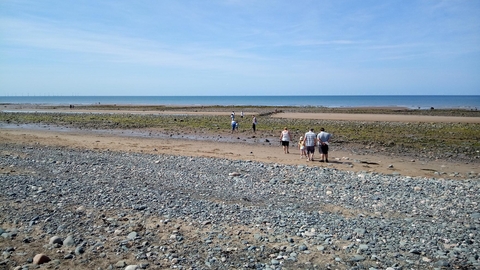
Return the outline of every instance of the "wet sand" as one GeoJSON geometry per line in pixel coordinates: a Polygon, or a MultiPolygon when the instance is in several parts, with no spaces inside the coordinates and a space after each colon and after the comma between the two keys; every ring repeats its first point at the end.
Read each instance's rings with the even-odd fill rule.
{"type": "Polygon", "coordinates": [[[253,160],[262,162],[309,166],[324,167],[332,168],[360,173],[365,172],[373,172],[387,174],[398,174],[404,176],[467,179],[470,172],[478,172],[478,164],[450,162],[436,160],[422,161],[408,158],[378,154],[372,155],[357,154],[350,151],[340,151],[334,147],[336,143],[332,143],[329,158],[330,163],[322,163],[318,161],[319,156],[317,150],[315,162],[309,162],[301,158],[297,146],[291,147],[289,154],[284,154],[282,148],[279,144],[270,144],[259,138],[256,143],[245,143],[247,139],[251,140],[251,134],[231,134],[227,132],[220,132],[216,137],[227,137],[229,142],[213,141],[212,136],[207,134],[199,134],[170,139],[158,138],[157,133],[163,131],[150,130],[130,131],[112,130],[108,131],[43,129],[43,130],[23,128],[1,128],[0,133],[0,140],[4,143],[11,143],[34,147],[48,146],[81,149],[89,149],[101,151],[114,151],[137,152],[155,154],[168,154],[186,156],[196,156],[242,160],[253,160]]]}
{"type": "MultiPolygon", "coordinates": [[[[314,113],[288,112],[279,112],[271,115],[270,117],[290,119],[307,119],[330,120],[361,121],[411,122],[460,123],[480,123],[480,117],[437,116],[419,115],[387,114],[364,114],[342,113],[314,113]]],[[[72,110],[67,107],[59,107],[55,109],[45,109],[40,106],[24,104],[26,105],[6,105],[2,106],[1,110],[7,112],[44,112],[49,113],[58,112],[81,113],[130,114],[170,115],[222,115],[229,116],[231,111],[198,111],[194,108],[191,110],[147,110],[136,109],[131,110],[81,109],[76,109],[72,110]]],[[[250,111],[243,114],[247,117],[260,114],[259,113],[250,111]]],[[[399,108],[381,108],[385,110],[391,110],[399,108]]],[[[132,106],[132,108],[139,108],[142,106],[132,106]]]]}
{"type": "MultiPolygon", "coordinates": [[[[0,130],[0,140],[4,143],[11,143],[35,146],[47,145],[52,146],[93,149],[101,151],[123,151],[194,156],[248,160],[273,163],[325,167],[356,172],[372,172],[410,176],[462,179],[467,179],[473,172],[478,174],[478,163],[452,162],[437,160],[416,160],[412,158],[390,155],[386,153],[378,153],[367,155],[346,149],[340,151],[332,141],[329,157],[330,163],[310,162],[300,158],[299,151],[295,143],[288,154],[284,154],[281,146],[277,143],[267,142],[261,134],[254,134],[250,131],[231,134],[228,130],[223,130],[213,133],[200,133],[190,130],[185,130],[183,134],[173,136],[160,129],[128,130],[97,130],[44,127],[43,128],[15,127],[4,125],[0,130]]],[[[298,119],[314,119],[360,121],[443,122],[474,123],[480,123],[480,117],[458,117],[382,114],[313,113],[292,113],[275,113],[271,117],[298,119]]],[[[230,115],[230,111],[200,111],[190,110],[174,111],[170,110],[162,111],[142,110],[141,106],[135,110],[71,110],[67,107],[60,107],[56,109],[45,109],[40,106],[30,105],[2,105],[2,111],[17,111],[96,113],[151,114],[184,115],[230,115]]],[[[250,111],[244,114],[247,117],[258,113],[250,111]]],[[[316,157],[318,161],[319,156],[317,148],[316,157]]]]}

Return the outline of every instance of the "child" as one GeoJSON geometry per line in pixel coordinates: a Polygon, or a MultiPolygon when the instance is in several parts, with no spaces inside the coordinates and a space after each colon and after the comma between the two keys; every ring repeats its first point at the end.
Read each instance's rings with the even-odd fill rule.
{"type": "Polygon", "coordinates": [[[304,156],[307,157],[307,156],[304,143],[303,136],[301,136],[299,140],[298,145],[300,150],[301,156],[299,157],[303,158],[304,156]]]}

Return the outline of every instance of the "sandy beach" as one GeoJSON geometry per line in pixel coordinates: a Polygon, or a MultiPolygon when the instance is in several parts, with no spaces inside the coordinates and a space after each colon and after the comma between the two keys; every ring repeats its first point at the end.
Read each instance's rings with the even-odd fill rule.
{"type": "Polygon", "coordinates": [[[480,263],[475,255],[478,249],[477,230],[480,214],[478,208],[479,160],[459,152],[450,154],[404,152],[403,147],[392,149],[377,143],[358,144],[341,141],[342,135],[333,129],[328,163],[319,163],[318,148],[313,162],[301,158],[295,142],[303,132],[296,129],[289,155],[284,153],[279,142],[280,129],[272,128],[287,122],[293,125],[305,119],[314,119],[314,124],[329,119],[340,127],[344,125],[366,127],[373,120],[381,133],[400,125],[403,133],[407,122],[415,122],[417,137],[429,125],[476,130],[477,118],[410,115],[307,113],[303,112],[273,113],[251,110],[243,120],[239,132],[229,131],[229,111],[163,110],[96,110],[42,109],[25,106],[20,117],[6,113],[0,123],[0,179],[4,185],[0,191],[0,243],[5,259],[0,262],[0,269],[31,269],[42,259],[42,268],[89,269],[316,269],[388,268],[393,265],[410,269],[475,269],[480,263]],[[253,114],[261,115],[259,129],[254,134],[248,125],[253,114]],[[158,120],[151,126],[130,126],[133,121],[158,120]],[[205,117],[208,121],[197,125],[205,117]],[[218,125],[212,121],[226,121],[218,125]],[[68,113],[81,113],[64,117],[68,113]]]}
{"type": "MultiPolygon", "coordinates": [[[[139,136],[131,132],[107,131],[101,132],[86,129],[76,130],[52,128],[31,129],[27,127],[17,128],[0,128],[0,138],[5,143],[28,144],[34,144],[113,151],[128,151],[148,153],[161,153],[178,155],[211,157],[241,160],[253,160],[272,163],[290,164],[326,167],[357,172],[364,171],[409,176],[438,177],[442,178],[467,179],[471,173],[478,173],[478,162],[460,162],[441,160],[418,160],[409,157],[378,153],[364,153],[336,148],[334,138],[330,150],[330,163],[326,164],[318,162],[307,163],[305,159],[301,159],[297,147],[294,141],[289,154],[285,155],[280,145],[275,142],[265,143],[264,135],[260,130],[257,135],[250,131],[232,134],[227,130],[220,130],[212,134],[198,134],[194,131],[186,129],[182,131],[184,136],[175,139],[165,138],[156,138],[155,134],[165,134],[163,130],[158,129],[138,130],[139,134],[150,134],[146,136],[139,136]],[[229,142],[223,142],[218,140],[219,136],[229,142]]],[[[480,117],[460,117],[388,114],[312,113],[280,112],[270,116],[274,118],[293,119],[311,119],[361,121],[419,122],[438,123],[480,123],[480,117]]],[[[2,110],[12,112],[63,112],[88,113],[131,114],[194,115],[221,115],[226,117],[230,116],[230,111],[196,111],[195,109],[178,111],[154,111],[141,109],[133,110],[103,110],[79,109],[71,110],[65,107],[50,109],[29,105],[7,105],[2,110]]],[[[250,111],[245,113],[245,119],[259,113],[250,111]]]]}

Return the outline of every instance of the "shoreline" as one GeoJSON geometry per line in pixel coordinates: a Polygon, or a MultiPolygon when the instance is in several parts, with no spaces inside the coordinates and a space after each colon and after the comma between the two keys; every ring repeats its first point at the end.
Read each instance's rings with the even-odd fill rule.
{"type": "Polygon", "coordinates": [[[266,106],[271,107],[287,107],[344,108],[367,107],[404,107],[412,109],[417,109],[428,110],[432,108],[439,109],[457,109],[474,110],[480,107],[480,95],[272,95],[268,96],[262,95],[240,95],[205,96],[200,95],[190,96],[70,96],[8,96],[0,97],[1,104],[12,103],[25,103],[60,106],[63,105],[67,106],[71,104],[83,106],[91,106],[104,104],[111,105],[157,106],[161,105],[166,106],[212,106],[221,105],[227,107],[234,107],[238,108],[254,106],[262,107],[266,106]]]}
{"type": "Polygon", "coordinates": [[[105,107],[109,107],[112,111],[116,108],[122,108],[139,109],[152,107],[177,108],[201,109],[208,108],[221,108],[227,110],[235,109],[240,110],[243,108],[260,108],[281,109],[301,110],[306,109],[315,109],[320,110],[324,109],[339,110],[369,110],[404,111],[429,111],[436,110],[440,111],[444,110],[473,111],[478,111],[477,107],[470,107],[466,106],[456,107],[442,107],[438,108],[430,107],[412,107],[400,105],[383,105],[375,106],[371,105],[363,106],[349,106],[299,105],[250,105],[246,104],[240,105],[235,104],[229,105],[217,105],[187,104],[164,104],[160,103],[156,104],[116,103],[87,103],[83,104],[55,103],[4,103],[0,102],[0,108],[14,109],[37,108],[43,108],[72,109],[68,107],[72,104],[76,108],[82,108],[95,109],[105,107]]]}
{"type": "MultiPolygon", "coordinates": [[[[72,110],[68,107],[34,109],[38,113],[52,113],[65,114],[69,113],[92,114],[77,125],[71,125],[75,118],[69,118],[68,122],[33,124],[32,129],[19,123],[8,121],[0,124],[0,136],[5,143],[29,144],[33,142],[45,145],[91,149],[129,151],[189,155],[195,155],[259,161],[296,165],[306,165],[305,160],[300,160],[297,155],[282,156],[281,147],[276,148],[278,124],[282,127],[287,123],[291,126],[299,122],[312,123],[319,128],[319,123],[329,121],[335,125],[332,129],[335,138],[330,152],[332,164],[311,163],[307,166],[326,166],[341,170],[361,171],[426,177],[450,177],[454,179],[477,178],[479,159],[458,158],[444,153],[439,155],[422,150],[403,153],[401,148],[393,149],[385,146],[388,141],[379,144],[378,139],[365,141],[364,145],[349,143],[349,137],[356,135],[358,128],[363,128],[363,123],[371,123],[376,126],[381,123],[377,132],[390,132],[390,128],[397,128],[398,122],[403,127],[397,130],[409,137],[412,131],[410,123],[417,123],[421,125],[416,136],[422,136],[423,128],[438,123],[449,125],[476,125],[480,123],[480,117],[474,117],[397,114],[391,107],[380,111],[390,110],[391,114],[373,114],[360,110],[361,113],[343,113],[280,111],[274,112],[272,108],[250,107],[258,110],[244,112],[245,116],[240,122],[240,132],[231,134],[228,127],[231,112],[228,108],[222,107],[216,111],[209,107],[172,110],[168,108],[164,110],[154,110],[149,106],[136,106],[132,107],[121,107],[117,110],[104,110],[94,107],[72,110]],[[120,126],[113,124],[102,125],[102,123],[116,121],[129,121],[129,115],[161,115],[163,120],[154,126],[136,127],[126,122],[120,126]],[[260,130],[257,135],[249,131],[249,122],[253,114],[258,116],[264,114],[260,119],[260,130]],[[92,116],[95,114],[124,115],[121,120],[104,121],[105,116],[92,116]],[[338,128],[346,125],[351,126],[351,134],[341,132],[338,128]],[[185,141],[187,146],[176,145],[176,140],[185,141]],[[98,118],[100,122],[89,123],[91,117],[98,118]],[[202,116],[209,117],[205,121],[202,116]],[[103,138],[97,143],[99,136],[103,138]],[[272,129],[266,128],[267,123],[272,129]]],[[[32,112],[31,106],[25,106],[29,108],[8,108],[17,112],[32,112]]],[[[293,130],[294,141],[303,133],[304,128],[293,130]]],[[[296,153],[296,142],[293,141],[290,153],[296,153]]],[[[138,123],[144,118],[135,118],[138,123]]],[[[403,142],[396,141],[400,148],[403,142]]],[[[434,143],[432,146],[442,148],[434,143]]]]}
{"type": "Polygon", "coordinates": [[[20,126],[0,129],[0,140],[8,144],[18,144],[27,147],[62,147],[74,149],[87,149],[97,151],[133,152],[153,154],[162,154],[191,157],[224,158],[234,160],[253,160],[270,164],[280,164],[334,169],[359,173],[376,173],[406,177],[442,178],[458,180],[474,179],[480,177],[478,166],[479,162],[468,162],[428,159],[406,155],[393,155],[388,152],[377,151],[369,148],[346,146],[333,142],[330,148],[329,157],[330,163],[319,163],[319,152],[316,146],[315,162],[307,162],[306,159],[301,159],[295,142],[291,143],[290,154],[284,154],[280,144],[272,143],[276,138],[260,136],[256,138],[246,134],[231,134],[227,132],[216,134],[189,132],[180,133],[154,129],[113,130],[72,129],[50,125],[40,125],[35,129],[20,126]]]}
{"type": "MultiPolygon", "coordinates": [[[[316,112],[304,112],[305,108],[299,107],[279,107],[282,111],[274,107],[254,106],[248,106],[249,110],[244,111],[244,116],[267,114],[274,118],[297,119],[332,120],[357,121],[362,121],[407,122],[425,122],[448,123],[480,123],[480,111],[476,111],[457,109],[438,110],[436,111],[459,112],[462,116],[456,115],[422,115],[429,110],[414,110],[403,107],[354,107],[332,108],[321,108],[316,112]],[[469,115],[462,115],[463,112],[469,112],[469,115]]],[[[104,105],[83,106],[72,108],[65,106],[53,106],[51,105],[43,106],[27,104],[17,104],[15,105],[5,105],[1,106],[0,112],[11,113],[21,112],[30,113],[87,113],[110,114],[126,114],[153,115],[194,115],[229,116],[231,112],[231,107],[227,106],[158,106],[124,105],[120,106],[104,105]],[[176,107],[181,110],[175,110],[176,107]]]]}

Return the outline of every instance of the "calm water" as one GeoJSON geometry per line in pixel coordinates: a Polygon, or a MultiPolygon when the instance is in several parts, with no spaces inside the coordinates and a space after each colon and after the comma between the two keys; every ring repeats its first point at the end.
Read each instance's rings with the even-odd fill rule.
{"type": "Polygon", "coordinates": [[[122,104],[145,105],[200,105],[245,106],[249,105],[258,106],[311,106],[334,107],[367,107],[372,106],[376,107],[389,106],[427,109],[432,107],[437,108],[454,108],[473,109],[480,108],[480,95],[468,96],[463,95],[455,96],[444,96],[440,95],[430,96],[394,96],[390,95],[386,96],[372,95],[374,96],[0,96],[0,103],[17,103],[64,105],[75,104],[80,105],[99,104],[122,104]]]}

